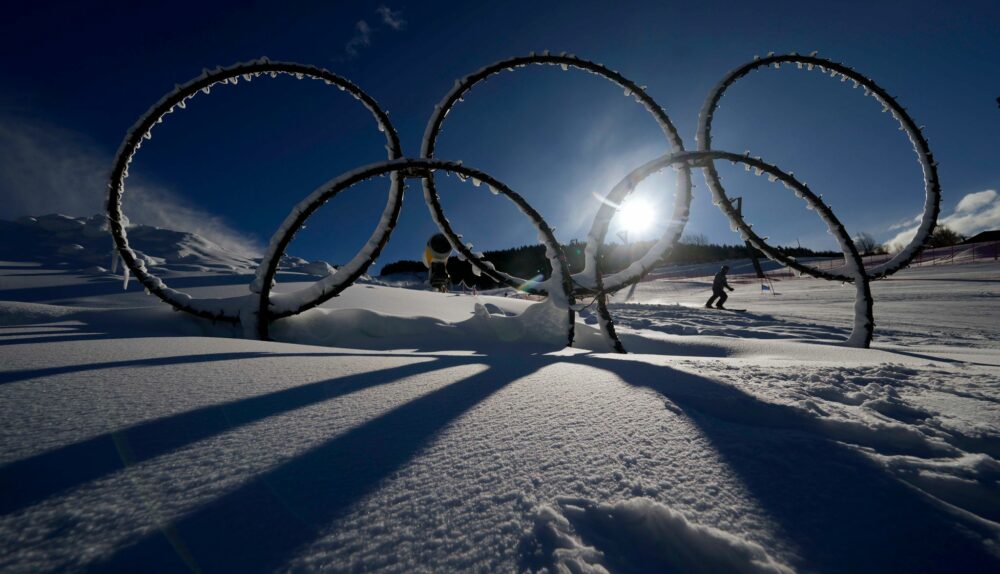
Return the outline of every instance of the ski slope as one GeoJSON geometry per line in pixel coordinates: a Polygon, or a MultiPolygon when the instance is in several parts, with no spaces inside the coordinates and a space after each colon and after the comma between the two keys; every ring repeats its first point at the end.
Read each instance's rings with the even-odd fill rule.
{"type": "MultiPolygon", "coordinates": [[[[809,279],[778,281],[775,295],[762,294],[756,284],[740,284],[728,303],[745,314],[700,308],[710,291],[704,282],[651,281],[640,285],[631,301],[611,304],[629,355],[609,354],[587,311],[578,319],[578,347],[564,350],[546,306],[509,297],[442,294],[357,283],[322,307],[275,324],[276,343],[242,339],[235,330],[177,313],[122,279],[65,261],[20,258],[4,252],[0,275],[0,570],[8,572],[67,571],[269,571],[832,572],[996,572],[1000,565],[1000,267],[994,263],[907,270],[874,285],[876,336],[870,351],[838,346],[850,326],[853,288],[809,279]]],[[[251,270],[220,272],[201,243],[198,267],[163,268],[164,279],[200,297],[245,294],[251,270]]],[[[298,289],[316,278],[286,271],[278,290],[298,289]]]]}

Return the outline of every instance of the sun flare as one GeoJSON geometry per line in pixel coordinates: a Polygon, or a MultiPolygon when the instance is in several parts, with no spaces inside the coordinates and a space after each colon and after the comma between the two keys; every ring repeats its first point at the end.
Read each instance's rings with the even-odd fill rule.
{"type": "Polygon", "coordinates": [[[640,200],[625,201],[618,211],[619,223],[622,229],[632,233],[641,233],[649,229],[652,224],[654,214],[652,208],[647,202],[640,200]]]}

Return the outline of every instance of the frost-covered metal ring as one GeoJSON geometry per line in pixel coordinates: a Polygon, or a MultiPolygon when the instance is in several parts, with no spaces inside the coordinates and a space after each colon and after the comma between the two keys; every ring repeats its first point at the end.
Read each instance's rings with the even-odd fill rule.
{"type": "MultiPolygon", "coordinates": [[[[245,329],[255,322],[258,338],[268,340],[270,321],[299,313],[330,299],[355,280],[371,264],[372,260],[357,257],[331,275],[302,290],[290,293],[271,295],[279,261],[296,233],[310,216],[331,198],[352,186],[377,176],[391,174],[401,177],[420,177],[426,181],[438,170],[450,173],[485,184],[492,192],[506,196],[534,223],[553,271],[543,291],[567,312],[567,344],[571,345],[574,338],[575,313],[572,308],[574,297],[567,260],[551,229],[538,213],[518,194],[503,183],[486,173],[457,162],[423,158],[417,159],[404,158],[369,165],[347,172],[321,186],[294,207],[272,239],[258,269],[255,284],[257,288],[256,317],[243,317],[245,329]]],[[[462,254],[468,258],[471,253],[466,245],[460,245],[462,254]]],[[[390,222],[384,217],[380,228],[390,222]]],[[[492,265],[486,262],[486,269],[493,270],[492,265]]]]}
{"type": "MultiPolygon", "coordinates": [[[[121,259],[147,290],[175,308],[208,319],[233,323],[240,323],[240,311],[246,297],[227,299],[197,299],[187,294],[169,287],[158,277],[151,273],[130,247],[126,231],[128,221],[122,209],[122,201],[130,163],[144,141],[150,139],[153,126],[162,122],[166,115],[185,107],[187,101],[200,93],[208,94],[213,86],[220,84],[236,84],[241,79],[248,81],[263,76],[291,75],[296,78],[320,80],[349,93],[372,113],[380,131],[386,135],[388,159],[395,159],[402,156],[399,138],[387,115],[371,97],[349,80],[326,70],[311,66],[294,63],[271,62],[265,58],[211,71],[206,70],[201,75],[169,92],[148,110],[129,131],[116,155],[110,179],[107,212],[110,230],[121,259]]],[[[382,215],[382,221],[364,249],[356,258],[364,256],[373,259],[385,244],[398,217],[402,200],[402,178],[393,174],[388,200],[382,215]]],[[[355,275],[347,283],[353,282],[355,275]]]]}
{"type": "MultiPolygon", "coordinates": [[[[608,198],[618,203],[623,202],[639,183],[651,175],[671,166],[688,165],[693,168],[710,169],[715,160],[723,160],[741,164],[760,173],[767,173],[771,180],[778,181],[805,201],[808,208],[816,212],[826,224],[829,231],[837,240],[846,258],[843,274],[832,274],[807,266],[802,266],[803,272],[818,278],[843,280],[854,283],[856,288],[853,329],[845,344],[858,347],[869,347],[874,330],[873,307],[868,278],[865,273],[861,257],[843,225],[825,202],[791,174],[758,158],[717,150],[682,152],[664,155],[641,166],[622,179],[609,193],[608,198]]],[[[591,243],[595,244],[594,255],[596,261],[600,259],[605,236],[615,212],[614,207],[604,204],[595,219],[595,225],[588,239],[588,248],[591,243]]],[[[610,317],[604,310],[600,312],[604,334],[617,350],[621,346],[610,324],[610,317]]],[[[733,209],[727,198],[720,195],[713,198],[727,213],[733,209]]],[[[753,229],[741,220],[740,232],[744,240],[748,240],[753,229]]],[[[601,293],[607,290],[601,282],[601,275],[597,273],[598,289],[601,293]]]]}
{"type": "Polygon", "coordinates": [[[116,157],[109,188],[108,220],[116,246],[125,264],[148,290],[174,307],[205,318],[243,324],[245,330],[267,339],[270,322],[317,306],[352,284],[374,261],[390,237],[399,214],[405,177],[422,178],[424,195],[434,221],[461,257],[487,276],[503,284],[552,298],[568,312],[567,340],[572,345],[574,330],[574,298],[584,295],[596,295],[603,332],[616,351],[624,352],[606,305],[607,294],[639,280],[666,255],[682,233],[688,218],[691,198],[690,169],[703,169],[714,199],[743,238],[772,259],[813,277],[854,283],[856,290],[854,326],[847,343],[854,346],[869,347],[874,324],[869,282],[897,271],[912,260],[935,226],[940,207],[940,189],[934,161],[922,133],[902,107],[876,83],[843,65],[813,56],[783,55],[757,59],[729,73],[707,97],[700,116],[698,137],[700,152],[686,152],[670,119],[640,86],[601,65],[571,56],[543,54],[502,60],[460,79],[435,110],[425,130],[421,159],[403,159],[398,137],[387,116],[370,97],[345,78],[311,66],[262,60],[205,73],[165,96],[145,114],[129,132],[116,157]],[[129,163],[156,123],[199,92],[207,92],[214,85],[262,76],[284,74],[325,81],[351,93],[372,113],[386,137],[389,160],[353,170],[329,182],[298,203],[272,238],[264,261],[250,286],[251,295],[226,299],[196,299],[172,289],[149,271],[128,244],[122,202],[129,163]],[[531,64],[550,65],[587,70],[616,84],[645,107],[657,121],[674,151],[637,168],[612,189],[597,212],[588,237],[584,271],[570,277],[567,258],[546,222],[522,197],[485,172],[431,157],[445,116],[474,85],[497,73],[531,64]],[[924,172],[925,206],[918,232],[904,250],[867,272],[852,240],[829,207],[802,182],[759,158],[711,149],[711,122],[723,94],[733,83],[755,69],[786,64],[829,72],[873,95],[907,132],[924,172]],[[376,230],[352,260],[332,274],[298,292],[271,295],[278,262],[298,229],[323,203],[354,184],[379,175],[391,175],[390,195],[376,230]],[[455,174],[507,197],[535,224],[552,268],[551,278],[537,285],[497,270],[455,232],[445,216],[433,181],[436,169],[455,174]],[[843,267],[830,271],[803,264],[771,247],[737,213],[725,193],[713,162],[726,159],[783,183],[817,212],[841,245],[845,258],[843,267]],[[667,166],[679,170],[674,212],[664,235],[644,256],[624,269],[604,277],[598,266],[609,225],[619,207],[642,180],[667,166]]]}
{"type": "MultiPolygon", "coordinates": [[[[703,151],[711,148],[711,128],[715,113],[721,99],[729,87],[752,71],[770,67],[779,68],[785,64],[829,74],[833,77],[840,77],[842,83],[850,80],[855,88],[861,87],[866,95],[872,95],[882,106],[884,112],[890,112],[911,142],[922,169],[925,191],[924,208],[916,234],[906,246],[887,261],[864,272],[869,279],[878,279],[892,274],[910,263],[933,232],[940,210],[940,187],[935,162],[926,139],[917,125],[901,105],[873,80],[843,64],[811,55],[807,56],[793,54],[769,55],[734,69],[719,82],[706,99],[700,114],[697,139],[698,149],[703,151]]],[[[775,249],[754,233],[730,204],[715,167],[709,164],[703,169],[711,192],[729,219],[746,237],[751,244],[772,259],[804,273],[827,279],[852,280],[839,273],[827,273],[812,266],[801,263],[775,249]]]]}
{"type": "MultiPolygon", "coordinates": [[[[532,54],[500,61],[484,67],[459,80],[436,107],[426,126],[422,144],[421,157],[430,159],[434,155],[436,143],[445,118],[454,106],[476,85],[497,74],[531,65],[559,66],[564,70],[575,68],[600,76],[619,86],[625,95],[634,98],[651,114],[663,132],[673,152],[684,151],[683,143],[675,127],[663,108],[656,103],[641,86],[605,66],[567,54],[554,55],[547,52],[540,55],[532,54]]],[[[499,271],[466,246],[461,235],[453,229],[442,208],[433,176],[423,179],[424,196],[434,222],[456,249],[484,274],[502,284],[532,293],[541,293],[531,282],[499,271]]],[[[647,269],[663,257],[681,235],[689,211],[691,199],[691,178],[687,166],[682,164],[677,184],[673,219],[662,237],[640,261],[638,268],[647,269]]],[[[579,292],[591,292],[596,284],[595,269],[591,268],[573,277],[579,292]]],[[[618,272],[608,282],[611,291],[639,278],[618,272]]]]}

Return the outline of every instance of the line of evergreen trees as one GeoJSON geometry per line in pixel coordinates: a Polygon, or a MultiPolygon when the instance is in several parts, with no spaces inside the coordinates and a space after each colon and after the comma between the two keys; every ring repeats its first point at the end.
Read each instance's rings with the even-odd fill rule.
{"type": "MultiPolygon", "coordinates": [[[[497,269],[520,278],[547,278],[551,272],[543,245],[537,244],[484,252],[485,259],[495,265],[497,269]]],[[[728,245],[679,242],[661,263],[683,265],[735,259],[750,258],[750,251],[746,245],[728,245]]],[[[643,241],[628,245],[614,243],[605,245],[601,265],[602,272],[606,274],[619,271],[647,253],[655,242],[643,241]]],[[[471,264],[452,256],[447,265],[452,284],[464,283],[482,289],[497,288],[498,284],[485,275],[477,276],[473,274],[471,264]]],[[[418,274],[427,272],[423,262],[412,260],[403,260],[384,265],[379,276],[385,277],[395,274],[418,274]]],[[[572,274],[583,270],[585,243],[573,239],[568,245],[563,245],[572,274]]],[[[825,256],[837,256],[836,252],[819,252],[799,247],[783,247],[781,251],[794,257],[825,256]]]]}

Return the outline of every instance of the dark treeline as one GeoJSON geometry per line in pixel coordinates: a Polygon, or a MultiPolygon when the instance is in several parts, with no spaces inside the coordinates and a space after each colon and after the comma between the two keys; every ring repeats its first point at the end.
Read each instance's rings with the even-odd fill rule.
{"type": "MultiPolygon", "coordinates": [[[[497,269],[521,278],[547,278],[551,271],[543,245],[529,245],[502,250],[484,252],[485,259],[495,265],[497,269]]],[[[693,244],[680,242],[661,263],[680,265],[746,258],[750,256],[748,248],[744,245],[693,244]]],[[[606,244],[601,262],[602,273],[613,273],[623,269],[633,261],[643,256],[655,242],[647,241],[628,245],[606,244]]],[[[464,283],[482,289],[494,288],[499,285],[484,275],[477,277],[473,274],[471,264],[454,256],[448,260],[447,268],[453,284],[464,283]]],[[[404,260],[386,264],[379,273],[383,277],[400,273],[425,273],[426,269],[421,261],[404,260]]],[[[583,270],[586,243],[574,240],[562,247],[567,255],[571,272],[576,273],[583,270]]],[[[835,252],[817,252],[806,248],[796,247],[782,248],[782,252],[795,257],[822,256],[837,256],[835,252]]]]}

